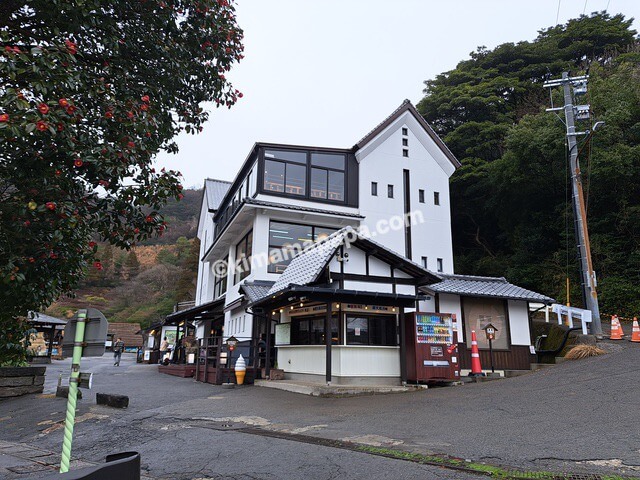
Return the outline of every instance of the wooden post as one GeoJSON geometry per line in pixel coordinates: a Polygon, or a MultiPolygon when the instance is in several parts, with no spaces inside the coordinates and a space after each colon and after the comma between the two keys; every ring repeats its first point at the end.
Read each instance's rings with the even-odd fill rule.
{"type": "Polygon", "coordinates": [[[407,359],[406,336],[406,321],[405,316],[404,307],[399,307],[399,317],[400,339],[400,359],[401,381],[404,386],[407,382],[407,359]]]}
{"type": "Polygon", "coordinates": [[[331,327],[331,317],[332,319],[331,303],[326,303],[325,328],[325,335],[326,357],[326,380],[327,384],[330,384],[332,379],[332,374],[331,370],[332,366],[331,351],[332,340],[331,327]]]}

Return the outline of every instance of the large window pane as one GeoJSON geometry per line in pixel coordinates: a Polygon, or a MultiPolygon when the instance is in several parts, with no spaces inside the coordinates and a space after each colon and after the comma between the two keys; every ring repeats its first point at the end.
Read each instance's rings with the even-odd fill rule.
{"type": "Polygon", "coordinates": [[[364,317],[347,317],[347,344],[354,345],[369,345],[369,339],[368,318],[364,317]]]}
{"type": "Polygon", "coordinates": [[[331,234],[335,232],[335,229],[320,227],[313,227],[308,225],[288,224],[290,223],[271,221],[269,231],[269,261],[268,272],[273,273],[282,273],[289,264],[294,256],[313,241],[319,241],[324,239],[331,234]]]}
{"type": "Polygon", "coordinates": [[[335,154],[317,153],[311,153],[311,164],[315,166],[319,166],[333,169],[344,170],[345,166],[345,159],[344,155],[335,154]]]}
{"type": "Polygon", "coordinates": [[[252,240],[252,231],[250,231],[236,246],[234,281],[234,285],[245,278],[250,274],[251,270],[252,240]]]}
{"type": "Polygon", "coordinates": [[[396,321],[395,317],[385,316],[377,316],[375,317],[370,317],[370,324],[369,322],[370,329],[369,336],[371,345],[393,346],[398,345],[396,329],[396,321]]]}
{"type": "MultiPolygon", "coordinates": [[[[307,317],[302,319],[296,318],[292,319],[292,345],[324,345],[325,341],[324,328],[325,316],[309,318],[307,317]]],[[[338,318],[333,316],[331,320],[332,344],[338,344],[339,340],[338,318]]]]}
{"type": "Polygon", "coordinates": [[[343,201],[344,199],[344,173],[341,172],[329,171],[329,192],[328,197],[330,200],[343,201]]]}
{"type": "Polygon", "coordinates": [[[504,300],[488,298],[473,298],[465,297],[463,300],[463,308],[465,328],[465,338],[467,346],[471,348],[471,331],[475,329],[479,348],[489,348],[488,342],[485,332],[481,329],[490,323],[496,328],[496,337],[492,342],[492,347],[496,349],[509,349],[509,337],[504,300]]]}
{"type": "Polygon", "coordinates": [[[276,162],[268,160],[265,162],[264,183],[264,187],[266,191],[285,192],[284,182],[285,172],[285,164],[281,162],[276,162]]]}
{"type": "Polygon", "coordinates": [[[307,163],[307,153],[305,152],[288,151],[272,150],[265,150],[265,159],[275,159],[298,163],[305,164],[307,163]]]}
{"type": "Polygon", "coordinates": [[[310,242],[313,240],[312,235],[312,226],[292,224],[281,222],[270,222],[269,239],[269,246],[272,247],[286,246],[296,243],[300,244],[306,242],[310,242]]]}
{"type": "Polygon", "coordinates": [[[312,168],[311,173],[311,191],[310,193],[312,198],[318,198],[327,199],[327,184],[328,174],[327,170],[315,168],[312,168]]]}
{"type": "Polygon", "coordinates": [[[291,164],[286,164],[286,184],[285,191],[290,194],[297,195],[305,195],[306,189],[306,167],[301,165],[291,164]]]}
{"type": "Polygon", "coordinates": [[[327,228],[321,227],[315,227],[314,230],[314,241],[317,241],[316,242],[325,240],[329,235],[333,234],[336,230],[336,229],[327,228]]]}

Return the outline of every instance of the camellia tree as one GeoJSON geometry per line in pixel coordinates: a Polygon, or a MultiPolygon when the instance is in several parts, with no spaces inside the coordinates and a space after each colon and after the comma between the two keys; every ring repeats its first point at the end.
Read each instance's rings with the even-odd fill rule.
{"type": "Polygon", "coordinates": [[[174,137],[182,131],[198,133],[207,119],[203,101],[230,108],[241,96],[224,76],[242,57],[242,31],[237,25],[233,5],[227,0],[5,0],[0,3],[0,255],[0,365],[17,365],[25,360],[24,336],[26,312],[41,310],[61,295],[69,293],[89,268],[102,269],[94,239],[101,239],[126,250],[137,242],[161,233],[167,226],[158,211],[166,200],[182,196],[178,172],[153,169],[153,156],[160,151],[177,152],[174,137]]]}

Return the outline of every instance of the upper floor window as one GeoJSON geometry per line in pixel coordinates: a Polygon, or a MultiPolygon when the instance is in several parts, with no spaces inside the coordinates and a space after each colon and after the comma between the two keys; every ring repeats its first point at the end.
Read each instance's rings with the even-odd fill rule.
{"type": "Polygon", "coordinates": [[[252,231],[249,231],[236,246],[236,251],[234,269],[235,267],[234,276],[234,284],[236,284],[248,276],[251,272],[252,241],[252,231]]]}
{"type": "Polygon", "coordinates": [[[294,256],[311,243],[324,240],[337,229],[331,228],[271,221],[269,231],[269,260],[268,273],[282,273],[290,263],[294,256]]]}
{"type": "Polygon", "coordinates": [[[402,134],[403,136],[407,136],[408,134],[408,128],[404,127],[402,129],[402,134]]]}
{"type": "Polygon", "coordinates": [[[306,187],[307,157],[305,152],[301,152],[270,150],[266,150],[264,156],[265,156],[264,175],[264,186],[265,190],[303,196],[306,194],[306,187]]]}
{"type": "Polygon", "coordinates": [[[388,186],[388,198],[394,198],[394,186],[390,184],[388,186]]]}
{"type": "Polygon", "coordinates": [[[422,265],[426,270],[428,267],[428,257],[424,256],[421,257],[422,265]]]}
{"type": "Polygon", "coordinates": [[[220,262],[220,266],[219,270],[214,269],[215,280],[214,285],[214,292],[213,299],[217,298],[226,292],[227,288],[227,266],[226,262],[220,262]]]}
{"type": "Polygon", "coordinates": [[[419,189],[419,202],[421,203],[425,203],[425,191],[423,189],[419,189]]]}
{"type": "Polygon", "coordinates": [[[439,272],[443,272],[443,260],[442,258],[438,258],[437,261],[437,271],[439,272]]]}
{"type": "Polygon", "coordinates": [[[371,195],[373,196],[377,196],[378,194],[378,186],[377,182],[371,182],[371,195]]]}
{"type": "Polygon", "coordinates": [[[346,158],[345,154],[317,152],[266,149],[264,153],[264,169],[263,188],[267,193],[271,192],[317,200],[324,200],[336,202],[344,202],[346,198],[346,158]]]}
{"type": "Polygon", "coordinates": [[[434,192],[434,205],[440,205],[440,196],[439,192],[434,192]]]}
{"type": "Polygon", "coordinates": [[[345,159],[344,155],[320,153],[311,153],[311,189],[310,194],[312,198],[316,198],[327,199],[337,201],[344,201],[345,189],[345,159]]]}

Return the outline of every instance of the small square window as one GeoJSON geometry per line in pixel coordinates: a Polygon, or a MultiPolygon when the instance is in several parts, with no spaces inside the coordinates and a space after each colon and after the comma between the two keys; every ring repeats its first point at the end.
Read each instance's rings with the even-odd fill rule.
{"type": "Polygon", "coordinates": [[[388,198],[394,198],[394,186],[390,184],[388,186],[388,198]]]}
{"type": "Polygon", "coordinates": [[[377,196],[378,194],[378,186],[377,182],[371,182],[371,195],[373,196],[377,196]]]}
{"type": "Polygon", "coordinates": [[[419,202],[421,203],[425,203],[425,191],[423,189],[419,189],[419,202]]]}
{"type": "Polygon", "coordinates": [[[407,149],[403,149],[403,157],[408,157],[409,155],[409,150],[407,149]]]}
{"type": "Polygon", "coordinates": [[[429,267],[427,267],[427,262],[428,258],[426,256],[422,256],[421,259],[422,265],[425,269],[429,267]]]}
{"type": "Polygon", "coordinates": [[[402,141],[402,145],[404,146],[408,146],[408,138],[403,138],[402,141]]]}
{"type": "Polygon", "coordinates": [[[404,127],[402,129],[402,134],[403,136],[407,136],[408,134],[408,128],[404,127]]]}
{"type": "Polygon", "coordinates": [[[443,260],[442,258],[438,258],[437,261],[437,271],[439,272],[443,272],[443,260]]]}
{"type": "Polygon", "coordinates": [[[434,192],[434,205],[440,205],[440,199],[439,192],[434,192]]]}

